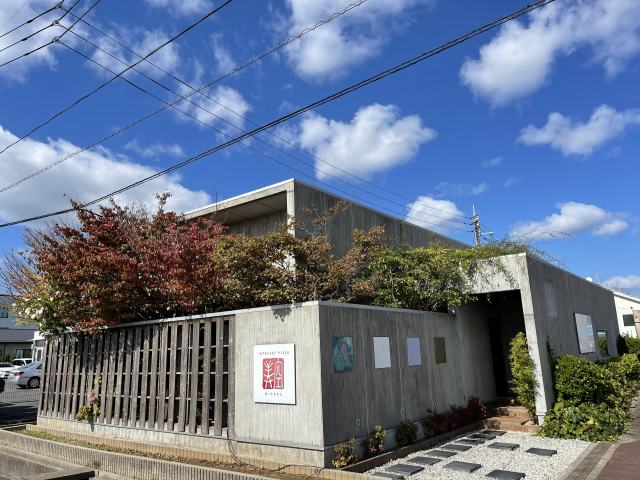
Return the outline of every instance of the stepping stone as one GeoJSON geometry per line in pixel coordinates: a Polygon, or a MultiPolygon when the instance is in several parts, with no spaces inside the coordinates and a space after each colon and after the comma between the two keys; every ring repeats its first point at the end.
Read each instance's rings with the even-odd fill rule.
{"type": "Polygon", "coordinates": [[[514,450],[518,448],[519,446],[518,444],[510,443],[495,442],[488,445],[489,448],[499,449],[506,450],[514,450]]]}
{"type": "Polygon", "coordinates": [[[479,464],[464,462],[457,461],[453,461],[443,467],[447,469],[463,472],[466,473],[471,473],[481,468],[481,465],[479,464]]]}
{"type": "Polygon", "coordinates": [[[421,465],[430,466],[441,461],[441,459],[422,456],[418,456],[411,458],[407,459],[408,461],[419,464],[421,465]]]}
{"type": "Polygon", "coordinates": [[[520,480],[525,477],[525,474],[520,472],[507,471],[503,470],[494,470],[486,475],[487,477],[499,480],[520,480]]]}
{"type": "Polygon", "coordinates": [[[476,438],[463,438],[465,439],[460,439],[456,441],[458,442],[473,445],[479,445],[483,444],[487,440],[476,438]]]}
{"type": "Polygon", "coordinates": [[[492,430],[488,429],[480,432],[480,433],[485,434],[489,434],[499,436],[501,436],[507,433],[506,431],[496,430],[492,430]]]}
{"type": "Polygon", "coordinates": [[[450,444],[448,444],[441,447],[441,448],[460,452],[464,452],[469,450],[473,447],[468,445],[450,444]]]}
{"type": "Polygon", "coordinates": [[[490,440],[494,440],[497,436],[497,435],[489,433],[476,433],[468,436],[470,437],[468,438],[473,438],[490,440]]]}
{"type": "Polygon", "coordinates": [[[418,466],[400,463],[391,466],[386,469],[387,472],[389,472],[406,476],[410,476],[423,470],[425,468],[418,466]]]}
{"type": "Polygon", "coordinates": [[[428,452],[427,451],[428,455],[439,458],[449,458],[457,454],[455,452],[440,450],[433,450],[428,452]]]}
{"type": "Polygon", "coordinates": [[[549,457],[554,455],[557,454],[557,450],[546,449],[538,448],[530,448],[525,452],[541,456],[549,457]]]}
{"type": "Polygon", "coordinates": [[[401,475],[394,474],[382,472],[377,472],[373,474],[374,476],[381,477],[393,480],[404,480],[404,477],[401,475]]]}

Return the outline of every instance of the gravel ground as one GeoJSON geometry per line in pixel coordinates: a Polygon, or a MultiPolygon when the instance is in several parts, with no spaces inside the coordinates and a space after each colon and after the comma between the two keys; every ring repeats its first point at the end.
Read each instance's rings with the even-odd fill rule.
{"type": "MultiPolygon", "coordinates": [[[[509,432],[492,440],[487,440],[484,444],[476,446],[465,452],[461,452],[432,466],[424,467],[424,470],[410,477],[411,480],[466,480],[486,478],[487,474],[495,469],[512,471],[525,473],[525,480],[556,480],[569,465],[586,449],[590,443],[578,440],[564,440],[539,437],[524,433],[509,432]],[[452,461],[458,461],[481,464],[481,468],[470,474],[448,470],[443,467],[452,461]],[[557,454],[550,457],[544,457],[524,452],[531,447],[557,450],[557,454]],[[486,446],[494,442],[513,443],[521,446],[513,451],[493,449],[486,446]]],[[[392,461],[366,473],[384,472],[389,466],[399,463],[413,464],[409,459],[416,456],[429,456],[429,451],[450,443],[457,443],[453,440],[434,448],[417,452],[404,458],[392,461]]]]}

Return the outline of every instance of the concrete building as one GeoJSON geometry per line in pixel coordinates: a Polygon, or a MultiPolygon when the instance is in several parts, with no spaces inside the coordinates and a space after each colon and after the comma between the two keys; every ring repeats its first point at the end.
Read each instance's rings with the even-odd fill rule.
{"type": "Polygon", "coordinates": [[[35,327],[30,325],[18,325],[15,318],[10,315],[10,306],[13,301],[9,295],[4,294],[0,294],[0,361],[4,361],[7,359],[13,360],[15,358],[31,358],[32,352],[32,341],[35,327]]]}
{"type": "MultiPolygon", "coordinates": [[[[508,348],[516,332],[526,332],[537,381],[536,412],[541,420],[555,402],[549,354],[566,353],[595,360],[617,355],[616,340],[619,331],[613,292],[530,255],[520,253],[484,263],[473,280],[477,300],[444,313],[405,310],[323,302],[310,302],[128,324],[109,329],[96,339],[68,334],[49,343],[38,425],[44,428],[227,453],[230,438],[236,453],[242,457],[328,467],[335,445],[352,437],[363,439],[378,423],[391,432],[388,445],[393,446],[393,430],[404,420],[420,423],[429,409],[439,411],[466,403],[471,395],[490,402],[509,394],[508,348]],[[92,388],[101,399],[101,414],[91,425],[75,421],[73,416],[92,388]]],[[[382,225],[394,244],[419,246],[437,243],[457,248],[469,246],[294,180],[290,180],[189,212],[186,217],[213,216],[233,232],[257,235],[276,230],[292,216],[303,225],[290,233],[304,236],[311,209],[322,212],[344,200],[347,206],[330,221],[327,232],[339,256],[350,249],[353,229],[382,225]]]]}
{"type": "Polygon", "coordinates": [[[640,298],[621,292],[613,291],[614,298],[617,314],[620,334],[632,337],[638,337],[640,330],[640,298]]]}

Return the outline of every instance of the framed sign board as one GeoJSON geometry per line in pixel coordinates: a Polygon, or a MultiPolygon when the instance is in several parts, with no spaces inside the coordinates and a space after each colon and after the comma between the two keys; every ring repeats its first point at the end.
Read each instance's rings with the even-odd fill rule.
{"type": "Polygon", "coordinates": [[[295,349],[294,344],[273,344],[271,345],[255,345],[253,353],[254,371],[254,403],[287,404],[292,405],[296,403],[295,349]]]}
{"type": "Polygon", "coordinates": [[[591,316],[586,314],[574,313],[579,345],[579,349],[580,353],[596,353],[596,346],[591,316]]]}

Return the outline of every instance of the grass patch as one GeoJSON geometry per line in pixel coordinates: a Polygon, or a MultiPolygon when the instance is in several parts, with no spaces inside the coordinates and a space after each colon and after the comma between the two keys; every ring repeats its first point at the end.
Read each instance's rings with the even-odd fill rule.
{"type": "Polygon", "coordinates": [[[251,465],[247,463],[230,463],[219,461],[202,460],[185,457],[176,456],[147,452],[142,452],[137,450],[107,446],[73,439],[43,431],[39,431],[29,430],[24,427],[19,427],[10,431],[31,437],[55,442],[98,450],[137,456],[142,457],[175,462],[220,469],[230,471],[239,472],[285,480],[296,480],[314,478],[318,478],[317,476],[309,475],[298,475],[285,472],[251,465]]]}

